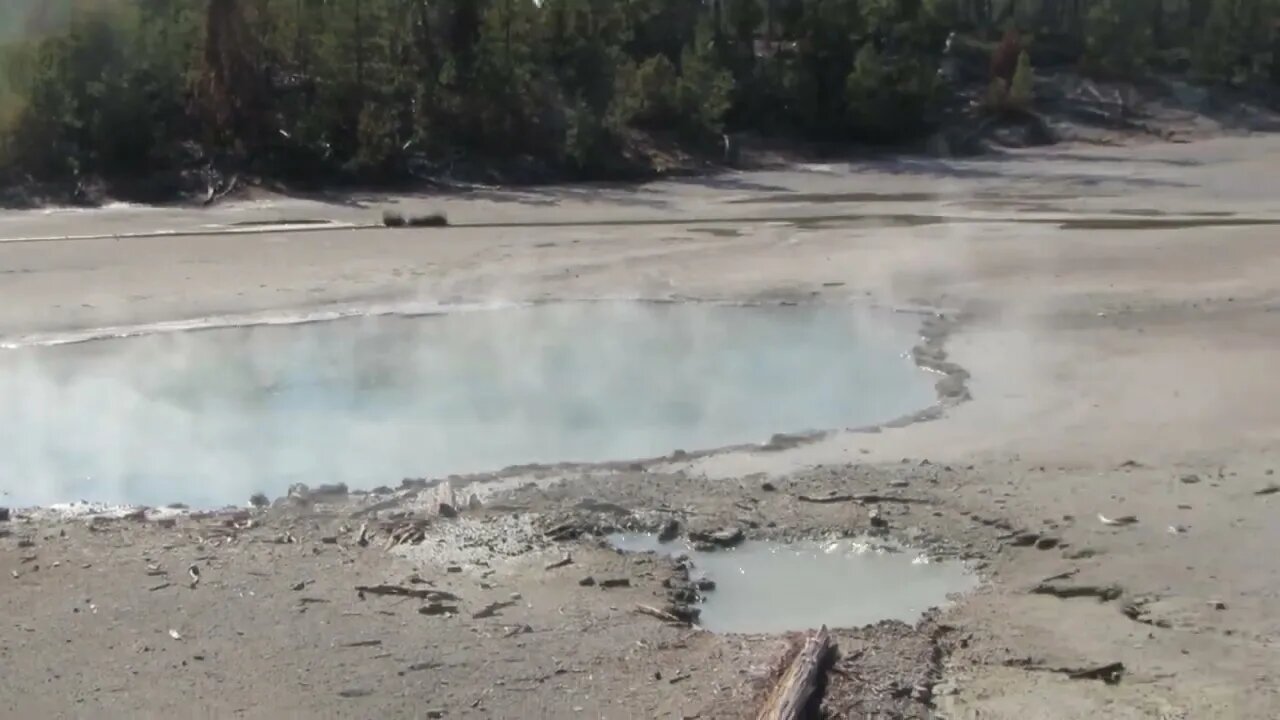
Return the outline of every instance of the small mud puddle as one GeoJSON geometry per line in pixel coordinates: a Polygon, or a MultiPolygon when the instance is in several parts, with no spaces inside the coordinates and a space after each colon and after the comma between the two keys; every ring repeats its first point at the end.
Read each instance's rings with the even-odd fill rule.
{"type": "Polygon", "coordinates": [[[608,539],[616,549],[626,552],[654,552],[667,555],[687,554],[693,563],[695,576],[715,581],[715,589],[704,594],[700,626],[717,633],[778,633],[819,627],[859,627],[890,619],[914,623],[930,608],[945,604],[950,594],[972,590],[979,579],[960,562],[931,561],[917,551],[850,539],[828,542],[785,543],[750,541],[732,549],[702,553],[681,542],[660,544],[652,534],[616,534],[608,539]]]}

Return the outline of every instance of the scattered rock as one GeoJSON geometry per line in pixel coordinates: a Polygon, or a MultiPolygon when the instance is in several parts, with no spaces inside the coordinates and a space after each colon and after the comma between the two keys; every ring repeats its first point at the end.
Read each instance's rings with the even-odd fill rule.
{"type": "Polygon", "coordinates": [[[454,601],[460,599],[455,595],[445,591],[430,589],[411,588],[394,585],[383,584],[374,586],[356,586],[356,591],[362,597],[367,594],[386,596],[400,596],[428,600],[434,602],[445,600],[454,601]]]}
{"type": "Polygon", "coordinates": [[[1063,553],[1063,558],[1070,560],[1088,559],[1103,553],[1102,551],[1092,548],[1082,548],[1080,549],[1063,553]]]}
{"type": "Polygon", "coordinates": [[[699,549],[731,548],[741,544],[746,538],[741,528],[733,527],[711,532],[689,532],[689,538],[695,545],[699,549]]]}
{"type": "Polygon", "coordinates": [[[544,568],[549,571],[555,569],[567,566],[573,563],[572,555],[566,554],[562,559],[548,564],[544,568]]]}
{"type": "Polygon", "coordinates": [[[309,492],[309,496],[313,498],[326,497],[345,497],[349,495],[349,491],[348,486],[344,483],[330,483],[320,485],[309,492]]]}
{"type": "Polygon", "coordinates": [[[871,526],[878,529],[884,529],[888,527],[888,521],[883,518],[878,508],[874,508],[869,512],[868,516],[871,526]]]}
{"type": "Polygon", "coordinates": [[[1027,547],[1035,545],[1041,538],[1040,534],[1035,532],[1022,532],[1015,535],[1011,540],[1010,545],[1017,547],[1027,547]]]}
{"type": "Polygon", "coordinates": [[[1040,550],[1049,550],[1058,546],[1060,542],[1058,538],[1050,536],[1045,536],[1038,539],[1035,544],[1035,547],[1040,550]]]}
{"type": "Polygon", "coordinates": [[[455,605],[446,605],[440,602],[433,602],[418,609],[418,614],[433,616],[457,614],[459,608],[455,605]]]}
{"type": "Polygon", "coordinates": [[[374,694],[374,691],[370,689],[357,688],[341,690],[337,693],[339,697],[351,699],[354,698],[361,698],[370,696],[374,694]]]}
{"type": "Polygon", "coordinates": [[[532,633],[533,631],[532,627],[526,623],[512,628],[505,633],[503,637],[508,638],[518,635],[532,633]]]}
{"type": "Polygon", "coordinates": [[[675,519],[669,519],[663,526],[659,532],[657,538],[660,543],[667,543],[673,541],[679,536],[681,528],[679,521],[675,519]]]}
{"type": "Polygon", "coordinates": [[[448,225],[448,221],[446,215],[441,212],[433,212],[421,215],[410,215],[405,220],[405,224],[409,227],[444,227],[448,225]]]}
{"type": "Polygon", "coordinates": [[[1164,629],[1172,628],[1172,624],[1168,619],[1150,616],[1146,608],[1155,598],[1147,598],[1138,598],[1124,603],[1121,607],[1122,614],[1133,621],[1143,624],[1164,629]]]}
{"type": "Polygon", "coordinates": [[[590,587],[596,585],[596,581],[592,576],[588,576],[583,578],[578,581],[578,585],[584,587],[590,587]]]}
{"type": "Polygon", "coordinates": [[[1068,669],[1060,670],[1067,674],[1069,679],[1076,680],[1102,680],[1105,684],[1112,685],[1118,684],[1121,680],[1125,670],[1123,662],[1114,662],[1105,665],[1089,668],[1072,670],[1068,669]]]}
{"type": "Polygon", "coordinates": [[[631,587],[631,582],[629,578],[615,578],[613,579],[607,579],[600,582],[599,586],[604,589],[627,587],[631,587]]]}
{"type": "Polygon", "coordinates": [[[1138,523],[1137,516],[1129,515],[1113,518],[1108,518],[1099,512],[1098,519],[1103,525],[1110,526],[1126,526],[1138,523]]]}
{"type": "Polygon", "coordinates": [[[515,601],[500,601],[491,603],[472,615],[472,619],[484,619],[493,617],[505,609],[516,605],[515,601]]]}
{"type": "Polygon", "coordinates": [[[382,645],[382,640],[375,639],[356,641],[341,644],[341,647],[348,648],[376,647],[382,645]]]}
{"type": "Polygon", "coordinates": [[[700,617],[701,610],[691,605],[675,603],[667,606],[665,611],[683,622],[692,624],[697,622],[700,617]]]}
{"type": "Polygon", "coordinates": [[[438,513],[441,517],[450,519],[458,517],[458,512],[454,506],[448,503],[440,503],[438,507],[438,513]]]}
{"type": "Polygon", "coordinates": [[[700,578],[695,582],[695,586],[699,591],[706,592],[714,591],[716,588],[716,583],[712,580],[708,578],[700,578]]]}
{"type": "Polygon", "coordinates": [[[1117,599],[1124,593],[1121,587],[1114,585],[1103,586],[1089,585],[1063,585],[1052,583],[1039,583],[1029,591],[1033,594],[1041,594],[1050,595],[1062,599],[1066,599],[1086,597],[1093,597],[1105,602],[1117,599]]]}

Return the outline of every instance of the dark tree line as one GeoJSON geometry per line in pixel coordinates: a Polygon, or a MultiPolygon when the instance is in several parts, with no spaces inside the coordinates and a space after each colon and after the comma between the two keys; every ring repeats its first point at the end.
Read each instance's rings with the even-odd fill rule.
{"type": "Polygon", "coordinates": [[[13,0],[0,9],[0,177],[56,178],[153,172],[216,155],[277,175],[393,177],[411,172],[415,162],[445,162],[449,157],[530,157],[576,174],[604,173],[624,154],[629,139],[643,133],[710,147],[725,129],[838,141],[896,142],[928,131],[948,90],[938,71],[950,32],[991,53],[1012,27],[1036,65],[1062,65],[1105,76],[1129,76],[1155,69],[1238,86],[1280,83],[1280,0],[135,0],[107,3],[84,0],[13,0]]]}

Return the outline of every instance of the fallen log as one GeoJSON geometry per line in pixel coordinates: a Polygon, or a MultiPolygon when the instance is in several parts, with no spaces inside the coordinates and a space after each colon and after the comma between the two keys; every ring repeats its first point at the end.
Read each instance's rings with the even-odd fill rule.
{"type": "Polygon", "coordinates": [[[635,608],[636,613],[653,617],[663,621],[675,624],[688,624],[673,614],[648,605],[641,604],[637,604],[635,608]]]}
{"type": "Polygon", "coordinates": [[[388,596],[396,596],[433,601],[447,600],[456,601],[461,598],[453,594],[442,590],[410,588],[385,584],[372,586],[356,586],[356,590],[362,600],[365,594],[388,596]]]}
{"type": "Polygon", "coordinates": [[[827,658],[835,648],[827,629],[824,625],[819,631],[808,638],[805,644],[787,668],[770,694],[758,715],[756,720],[799,720],[807,716],[810,701],[819,687],[827,658]]]}

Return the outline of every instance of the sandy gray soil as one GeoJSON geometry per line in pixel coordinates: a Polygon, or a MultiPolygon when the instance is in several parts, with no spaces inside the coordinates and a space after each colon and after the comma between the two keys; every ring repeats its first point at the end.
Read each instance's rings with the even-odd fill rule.
{"type": "Polygon", "coordinates": [[[788,647],[788,638],[703,633],[632,612],[636,603],[662,605],[670,561],[612,553],[598,539],[609,528],[650,528],[675,517],[691,529],[741,526],[753,537],[820,537],[867,532],[873,508],[888,520],[888,534],[980,566],[985,585],[913,628],[898,624],[837,631],[841,652],[823,704],[830,717],[1062,718],[1260,718],[1280,715],[1280,566],[1272,558],[1280,537],[1280,385],[1271,376],[1280,363],[1280,256],[1276,252],[1280,140],[1256,137],[1125,149],[1067,149],[972,161],[921,160],[824,166],[623,188],[496,189],[458,198],[359,198],[341,206],[281,197],[201,211],[129,208],[0,214],[0,336],[6,339],[168,322],[195,323],[501,300],[610,297],[848,301],[927,310],[955,324],[942,347],[967,373],[970,398],[929,421],[770,449],[751,448],[619,466],[544,468],[452,481],[460,517],[437,517],[441,488],[409,486],[374,495],[281,499],[271,509],[110,520],[21,511],[0,525],[0,715],[7,717],[738,717],[748,715],[788,647]],[[368,225],[388,206],[445,209],[456,226],[445,230],[285,229],[231,223],[322,219],[368,225]],[[911,497],[929,502],[805,503],[797,498],[833,492],[911,497]],[[383,583],[439,594],[417,599],[356,592],[383,583]],[[1073,677],[1072,671],[1123,662],[1118,682],[1073,677]],[[1098,514],[1138,521],[1104,526],[1098,514]]]}

